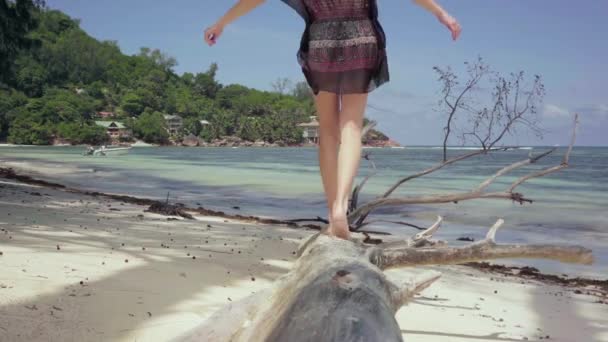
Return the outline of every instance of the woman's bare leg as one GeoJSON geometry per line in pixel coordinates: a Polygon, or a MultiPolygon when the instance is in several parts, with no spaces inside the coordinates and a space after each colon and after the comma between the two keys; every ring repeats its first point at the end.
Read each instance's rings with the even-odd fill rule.
{"type": "Polygon", "coordinates": [[[331,218],[332,223],[331,228],[333,234],[347,240],[350,236],[349,228],[346,216],[348,205],[348,201],[354,179],[357,173],[361,157],[361,150],[362,146],[361,137],[364,113],[367,102],[368,93],[360,94],[343,94],[341,100],[341,107],[339,117],[340,136],[341,142],[338,155],[338,169],[336,198],[333,204],[331,218]]]}
{"type": "MultiPolygon", "coordinates": [[[[339,111],[339,99],[337,94],[323,91],[320,91],[315,97],[315,104],[320,125],[319,132],[319,162],[322,180],[327,203],[328,213],[328,217],[331,226],[331,220],[332,206],[336,198],[337,184],[338,145],[340,140],[339,133],[339,123],[338,119],[339,111]]],[[[327,231],[331,234],[331,228],[327,231]]]]}

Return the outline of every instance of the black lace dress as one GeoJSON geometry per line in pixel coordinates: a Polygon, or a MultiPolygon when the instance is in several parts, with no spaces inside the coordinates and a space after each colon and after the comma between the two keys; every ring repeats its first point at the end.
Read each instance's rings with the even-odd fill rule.
{"type": "Polygon", "coordinates": [[[307,82],[315,95],[320,91],[326,91],[339,94],[362,93],[370,92],[389,80],[388,66],[386,52],[386,40],[384,32],[378,20],[378,13],[376,0],[282,0],[298,12],[305,21],[306,26],[301,38],[300,47],[297,53],[297,58],[307,82]]]}

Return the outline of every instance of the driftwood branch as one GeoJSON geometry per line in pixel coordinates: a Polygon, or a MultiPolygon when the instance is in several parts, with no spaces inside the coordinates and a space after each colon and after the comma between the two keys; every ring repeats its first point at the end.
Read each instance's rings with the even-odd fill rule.
{"type": "Polygon", "coordinates": [[[390,223],[405,226],[411,227],[419,230],[423,230],[426,229],[422,227],[414,224],[402,221],[384,220],[379,219],[377,220],[368,221],[360,225],[357,225],[357,231],[361,231],[360,229],[366,226],[372,225],[378,223],[390,223]]]}
{"type": "Polygon", "coordinates": [[[308,218],[290,219],[284,221],[289,222],[296,223],[301,222],[317,222],[328,223],[330,222],[326,219],[322,218],[319,216],[315,217],[317,218],[308,218]]]}
{"type": "Polygon", "coordinates": [[[442,216],[438,216],[437,219],[433,225],[421,232],[416,234],[405,241],[386,242],[377,246],[385,250],[391,249],[389,248],[393,247],[418,247],[422,245],[426,241],[428,241],[439,228],[443,220],[442,216]]]}
{"type": "Polygon", "coordinates": [[[377,122],[372,120],[362,128],[361,137],[365,137],[369,131],[371,131],[377,124],[377,122]]]}
{"type": "Polygon", "coordinates": [[[431,285],[437,280],[441,277],[441,273],[434,271],[427,271],[418,276],[411,282],[406,283],[401,286],[397,289],[392,291],[392,301],[396,307],[401,307],[406,304],[417,294],[431,285]]]}
{"type": "MultiPolygon", "coordinates": [[[[513,192],[516,187],[528,180],[555,172],[568,167],[568,160],[574,144],[579,123],[578,114],[575,114],[572,136],[570,143],[566,151],[561,164],[528,174],[518,179],[510,186],[502,192],[485,192],[484,190],[499,177],[524,166],[535,163],[542,158],[552,153],[556,149],[552,149],[536,156],[530,156],[526,159],[507,166],[501,169],[478,185],[475,189],[468,191],[454,193],[433,195],[413,196],[397,198],[385,197],[378,198],[370,201],[352,211],[348,216],[349,222],[353,222],[362,216],[366,216],[379,207],[388,206],[412,204],[424,204],[457,202],[467,200],[484,198],[499,199],[509,199],[517,202],[521,204],[525,202],[533,202],[520,193],[513,192]]],[[[355,229],[362,224],[358,224],[355,229]]]]}
{"type": "Polygon", "coordinates": [[[580,114],[576,113],[574,119],[574,128],[572,134],[571,141],[560,165],[555,166],[541,170],[537,172],[526,175],[516,180],[507,190],[508,192],[512,192],[516,187],[528,180],[537,177],[541,177],[548,174],[556,172],[569,166],[569,159],[574,143],[576,139],[576,135],[579,123],[579,115],[580,114]]]}
{"type": "MultiPolygon", "coordinates": [[[[534,75],[533,81],[530,87],[524,87],[524,72],[510,73],[510,77],[505,77],[491,69],[479,56],[473,63],[466,62],[468,78],[461,87],[458,76],[449,67],[445,68],[436,67],[432,68],[440,75],[438,80],[442,84],[441,98],[438,104],[446,114],[446,123],[444,127],[443,152],[442,162],[430,168],[415,174],[407,176],[399,180],[380,196],[361,206],[358,205],[358,197],[363,186],[370,176],[355,188],[348,210],[348,223],[355,230],[365,225],[365,221],[372,211],[381,206],[426,203],[441,203],[478,198],[499,198],[510,199],[519,203],[532,202],[519,193],[513,193],[514,187],[500,193],[484,194],[482,190],[486,189],[495,179],[516,169],[533,163],[545,155],[528,159],[503,168],[472,191],[449,194],[445,196],[400,199],[395,201],[386,199],[406,182],[432,173],[456,162],[493,151],[505,151],[515,147],[499,147],[499,143],[508,135],[513,135],[519,127],[523,126],[542,136],[541,130],[537,125],[537,104],[544,95],[544,87],[540,75],[534,75]],[[463,144],[467,137],[473,137],[480,146],[479,150],[451,158],[447,154],[447,144],[450,136],[456,128],[457,121],[467,119],[470,127],[462,133],[463,144]],[[471,94],[480,89],[479,85],[487,75],[491,83],[491,105],[479,108],[472,100],[471,94]]],[[[564,166],[555,169],[547,170],[544,174],[554,172],[564,166]]],[[[530,178],[541,176],[540,172],[530,178]]]]}
{"type": "Polygon", "coordinates": [[[396,189],[404,183],[411,180],[418,178],[436,171],[441,169],[444,167],[454,163],[460,161],[479,155],[488,153],[494,151],[504,151],[515,148],[517,147],[500,147],[502,148],[482,149],[478,150],[458,156],[442,162],[432,167],[415,174],[407,176],[403,178],[398,181],[385,192],[381,197],[387,197],[391,195],[396,189]]]}
{"type": "Polygon", "coordinates": [[[534,163],[540,159],[552,153],[556,149],[554,148],[543,153],[538,156],[534,157],[530,154],[528,158],[524,160],[514,163],[503,168],[487,179],[478,186],[475,190],[476,191],[480,192],[484,190],[494,181],[499,177],[508,173],[518,168],[534,163]]]}
{"type": "Polygon", "coordinates": [[[506,244],[495,244],[495,234],[505,221],[499,219],[489,231],[485,239],[463,247],[412,248],[408,246],[408,242],[404,242],[405,247],[385,249],[380,245],[376,248],[370,250],[370,258],[379,268],[384,269],[399,267],[439,264],[458,264],[475,261],[504,258],[535,258],[550,259],[568,263],[591,264],[594,260],[590,249],[579,246],[558,246],[542,244],[534,245],[506,244]]]}
{"type": "Polygon", "coordinates": [[[361,183],[356,186],[353,190],[350,200],[350,204],[348,210],[350,212],[356,208],[358,204],[358,200],[361,190],[368,180],[377,173],[375,164],[371,158],[370,157],[369,153],[366,153],[363,157],[363,159],[367,160],[371,163],[373,171],[369,174],[365,176],[361,183]]]}
{"type": "MultiPolygon", "coordinates": [[[[412,175],[406,176],[399,180],[393,185],[382,195],[377,198],[386,198],[391,195],[394,191],[406,182],[423,176],[429,174],[453,163],[479,155],[488,153],[494,151],[505,151],[516,147],[502,147],[500,148],[482,149],[461,155],[442,162],[432,167],[412,175]]],[[[354,226],[356,230],[365,225],[364,221],[369,214],[369,212],[359,215],[354,226]]],[[[375,172],[367,176],[364,182],[357,186],[356,190],[358,194],[365,183],[369,178],[375,174],[375,172]]],[[[355,201],[348,212],[351,213],[357,209],[357,202],[355,201]]],[[[376,169],[375,165],[372,165],[374,169],[376,169]]]]}

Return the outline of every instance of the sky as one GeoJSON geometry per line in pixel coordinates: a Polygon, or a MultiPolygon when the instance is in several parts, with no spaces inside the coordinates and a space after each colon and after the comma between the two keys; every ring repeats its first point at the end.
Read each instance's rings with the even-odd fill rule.
{"type": "MultiPolygon", "coordinates": [[[[439,4],[458,20],[462,27],[460,39],[453,41],[448,30],[438,22],[434,16],[410,0],[378,0],[380,22],[386,34],[390,81],[369,94],[366,116],[378,122],[377,128],[403,145],[441,145],[446,114],[437,104],[441,97],[441,84],[433,67],[450,67],[464,84],[468,78],[464,62],[474,62],[479,56],[495,71],[507,77],[510,73],[524,71],[524,85],[530,85],[534,75],[540,75],[545,88],[545,95],[538,107],[539,126],[544,130],[542,139],[523,127],[504,143],[523,145],[567,145],[570,138],[574,112],[580,113],[580,124],[577,137],[577,146],[608,146],[608,89],[605,83],[608,75],[606,33],[608,29],[608,1],[602,0],[466,0],[438,0],[439,4]]],[[[47,0],[47,7],[60,10],[79,20],[83,29],[96,39],[116,41],[124,54],[136,54],[141,47],[157,48],[178,60],[175,70],[177,74],[204,72],[213,61],[219,64],[217,80],[224,85],[236,83],[263,90],[272,90],[271,82],[287,76],[293,83],[305,80],[295,57],[305,23],[294,11],[279,0],[268,0],[248,14],[228,25],[216,45],[209,47],[203,41],[203,29],[215,23],[237,0],[128,0],[83,1],[79,0],[47,0]]],[[[491,84],[485,83],[473,95],[471,105],[480,106],[491,100],[491,84]]]]}

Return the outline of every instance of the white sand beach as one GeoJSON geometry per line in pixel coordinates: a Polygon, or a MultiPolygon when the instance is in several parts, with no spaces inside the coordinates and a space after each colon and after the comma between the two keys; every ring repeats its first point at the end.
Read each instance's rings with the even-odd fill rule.
{"type": "MultiPolygon", "coordinates": [[[[276,278],[287,271],[295,258],[294,252],[302,239],[316,232],[311,229],[295,229],[284,226],[255,224],[207,216],[196,216],[194,221],[143,212],[147,207],[104,198],[72,193],[0,179],[0,341],[164,341],[182,334],[198,325],[216,309],[265,288],[276,278]]],[[[600,303],[597,296],[587,295],[584,289],[568,288],[488,273],[464,266],[432,267],[444,276],[396,314],[406,341],[503,341],[542,340],[582,342],[608,341],[608,305],[600,303]]],[[[388,276],[405,281],[421,269],[387,270],[388,276]]]]}

